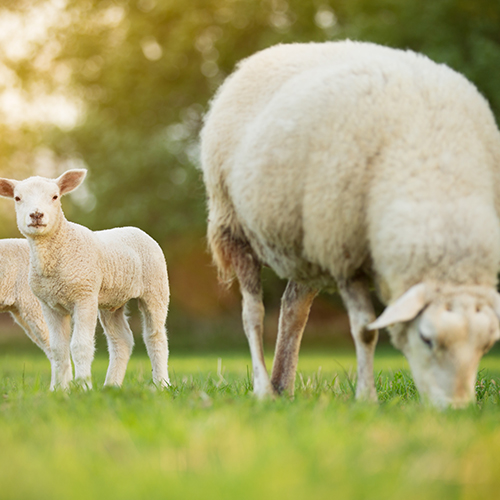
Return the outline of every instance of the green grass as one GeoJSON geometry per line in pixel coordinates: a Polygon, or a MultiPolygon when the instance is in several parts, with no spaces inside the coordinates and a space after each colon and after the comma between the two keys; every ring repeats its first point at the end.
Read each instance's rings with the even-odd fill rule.
{"type": "Polygon", "coordinates": [[[0,356],[0,499],[198,499],[394,499],[498,499],[500,488],[500,356],[495,353],[484,358],[478,380],[478,404],[465,410],[439,412],[420,404],[404,358],[384,349],[375,356],[380,405],[365,405],[354,402],[355,360],[352,354],[301,354],[295,399],[258,402],[252,398],[249,355],[171,356],[170,366],[173,388],[159,392],[149,385],[150,369],[148,358],[139,353],[133,355],[122,390],[101,389],[108,361],[103,355],[96,358],[93,368],[95,390],[87,392],[49,393],[49,364],[39,353],[11,353],[0,356]]]}

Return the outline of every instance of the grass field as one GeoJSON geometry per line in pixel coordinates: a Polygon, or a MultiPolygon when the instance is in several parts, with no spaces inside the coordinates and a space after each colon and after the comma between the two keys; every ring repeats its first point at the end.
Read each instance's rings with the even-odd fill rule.
{"type": "Polygon", "coordinates": [[[362,405],[353,400],[355,364],[353,353],[330,354],[302,353],[295,399],[258,402],[252,398],[248,354],[189,356],[171,355],[170,366],[173,388],[160,392],[149,386],[150,368],[146,355],[134,353],[122,390],[101,389],[108,360],[102,355],[96,358],[93,368],[95,390],[87,392],[49,393],[49,365],[40,353],[12,352],[0,356],[1,391],[0,414],[0,499],[212,499],[481,499],[500,497],[500,354],[494,353],[484,358],[478,380],[478,404],[465,410],[440,412],[424,407],[418,400],[405,360],[393,351],[382,350],[375,356],[380,405],[362,405]]]}

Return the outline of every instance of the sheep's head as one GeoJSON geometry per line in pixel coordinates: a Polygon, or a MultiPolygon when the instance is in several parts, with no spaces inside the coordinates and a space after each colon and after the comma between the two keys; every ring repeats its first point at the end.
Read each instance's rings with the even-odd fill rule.
{"type": "Polygon", "coordinates": [[[369,326],[370,330],[388,326],[392,341],[397,348],[402,350],[409,362],[417,388],[423,397],[438,407],[461,407],[475,400],[475,382],[480,359],[500,337],[499,321],[500,305],[500,296],[494,289],[481,286],[435,286],[421,283],[411,288],[395,302],[386,308],[382,315],[369,326]]]}
{"type": "Polygon", "coordinates": [[[34,237],[51,233],[63,216],[60,201],[60,197],[76,189],[84,179],[86,174],[86,169],[74,169],[66,172],[56,179],[50,179],[36,176],[20,181],[0,178],[0,196],[12,198],[16,201],[16,213],[19,230],[27,237],[34,237]]]}

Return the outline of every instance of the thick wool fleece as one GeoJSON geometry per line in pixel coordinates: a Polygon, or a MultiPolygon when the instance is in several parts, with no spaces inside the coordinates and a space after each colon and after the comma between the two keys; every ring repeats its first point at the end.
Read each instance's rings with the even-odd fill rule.
{"type": "Polygon", "coordinates": [[[160,302],[162,310],[168,307],[169,292],[166,265],[162,250],[156,242],[140,229],[132,227],[118,228],[94,232],[85,227],[65,220],[53,237],[39,238],[29,240],[32,248],[31,273],[31,286],[39,298],[49,305],[61,307],[71,313],[75,303],[90,296],[95,296],[100,309],[115,310],[123,306],[132,298],[147,298],[148,302],[160,302]]]}
{"type": "Polygon", "coordinates": [[[500,135],[487,102],[467,79],[444,65],[434,63],[425,56],[366,43],[346,41],[317,44],[294,44],[271,47],[242,62],[236,72],[224,83],[213,101],[202,132],[202,166],[209,199],[209,240],[215,260],[224,276],[232,271],[228,256],[231,239],[245,240],[261,262],[268,264],[281,276],[319,288],[352,278],[361,268],[373,276],[385,303],[391,302],[415,284],[423,281],[495,286],[500,264],[500,135]]]}

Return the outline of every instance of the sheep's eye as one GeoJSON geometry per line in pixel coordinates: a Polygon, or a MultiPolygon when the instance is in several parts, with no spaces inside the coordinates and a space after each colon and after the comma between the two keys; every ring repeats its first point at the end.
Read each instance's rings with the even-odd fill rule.
{"type": "Polygon", "coordinates": [[[423,342],[430,348],[432,348],[433,344],[432,340],[427,337],[420,332],[420,337],[423,342]]]}
{"type": "Polygon", "coordinates": [[[18,196],[15,196],[14,200],[15,198],[15,202],[16,200],[17,202],[21,200],[22,199],[18,196]]]}
{"type": "Polygon", "coordinates": [[[58,198],[58,195],[54,195],[52,199],[55,200],[59,199],[58,198]]]}

